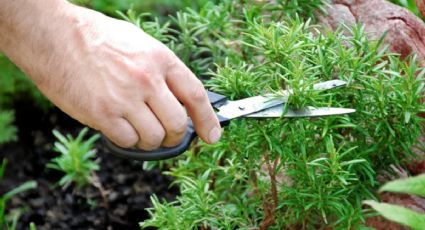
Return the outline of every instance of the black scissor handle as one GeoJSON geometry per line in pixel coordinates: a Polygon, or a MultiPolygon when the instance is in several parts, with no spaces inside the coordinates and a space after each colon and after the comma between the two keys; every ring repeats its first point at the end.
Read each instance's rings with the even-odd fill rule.
{"type": "MultiPolygon", "coordinates": [[[[123,148],[116,145],[103,135],[102,138],[106,147],[110,150],[112,154],[118,157],[134,160],[143,161],[152,161],[163,160],[175,157],[185,152],[189,148],[191,143],[196,136],[196,133],[193,127],[192,119],[189,119],[188,125],[185,136],[180,144],[171,148],[163,147],[157,149],[152,151],[147,151],[134,148],[123,148]]],[[[219,121],[222,126],[229,124],[229,119],[217,115],[219,121]]]]}
{"type": "Polygon", "coordinates": [[[195,130],[194,130],[192,122],[190,121],[186,131],[186,133],[181,143],[178,145],[170,148],[162,147],[152,151],[146,151],[138,149],[132,148],[122,148],[116,145],[103,135],[103,140],[106,147],[110,150],[112,154],[119,157],[124,158],[141,161],[150,161],[163,160],[175,157],[181,154],[186,151],[189,147],[192,141],[196,136],[195,130]]]}
{"type": "MultiPolygon", "coordinates": [[[[189,117],[188,125],[185,136],[180,144],[171,148],[163,147],[157,149],[152,151],[147,151],[134,148],[123,148],[116,145],[114,143],[104,136],[102,136],[103,141],[106,147],[110,150],[113,155],[123,158],[141,161],[150,161],[163,160],[175,157],[185,152],[189,148],[191,143],[196,136],[196,133],[193,126],[192,120],[189,117]]],[[[214,107],[214,104],[218,103],[226,99],[226,97],[222,95],[207,91],[207,94],[210,102],[214,107]]],[[[216,114],[218,118],[221,125],[224,126],[229,123],[229,119],[223,117],[217,114],[216,114]]]]}
{"type": "Polygon", "coordinates": [[[207,94],[209,101],[211,104],[213,106],[226,99],[227,99],[226,96],[222,95],[209,91],[207,91],[207,94]]]}

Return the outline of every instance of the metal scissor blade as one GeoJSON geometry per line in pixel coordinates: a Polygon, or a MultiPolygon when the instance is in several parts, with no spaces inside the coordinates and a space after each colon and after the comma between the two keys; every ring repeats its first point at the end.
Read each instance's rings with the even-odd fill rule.
{"type": "Polygon", "coordinates": [[[282,105],[281,105],[266,109],[262,111],[246,115],[243,117],[256,118],[266,118],[285,117],[289,118],[296,117],[316,117],[336,115],[340,115],[352,113],[356,111],[355,109],[343,108],[323,107],[315,108],[310,106],[305,108],[299,109],[294,109],[288,108],[288,112],[284,114],[283,108],[284,109],[282,105]]]}
{"type": "Polygon", "coordinates": [[[331,80],[327,81],[314,84],[313,86],[314,90],[327,90],[343,86],[347,85],[347,82],[342,80],[331,80]]]}
{"type": "Polygon", "coordinates": [[[287,101],[287,97],[272,98],[265,96],[256,96],[240,100],[234,101],[227,101],[227,103],[223,105],[219,108],[219,112],[217,114],[228,119],[231,119],[239,117],[269,108],[273,107],[277,105],[281,105],[287,101]]]}
{"type": "MultiPolygon", "coordinates": [[[[289,97],[292,93],[292,89],[281,91],[279,96],[273,95],[256,96],[235,101],[225,100],[220,99],[218,103],[213,103],[213,106],[220,110],[217,114],[221,116],[230,120],[231,119],[258,112],[287,102],[289,97]]],[[[327,90],[343,86],[347,84],[347,82],[342,80],[331,80],[329,81],[321,82],[313,85],[313,90],[327,90]]]]}

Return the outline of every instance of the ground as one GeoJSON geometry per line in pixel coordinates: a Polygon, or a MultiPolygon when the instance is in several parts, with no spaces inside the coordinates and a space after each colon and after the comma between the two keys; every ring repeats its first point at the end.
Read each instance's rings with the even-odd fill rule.
{"type": "Polygon", "coordinates": [[[76,192],[72,185],[64,190],[56,184],[63,174],[55,170],[46,169],[45,164],[52,158],[58,154],[51,150],[55,139],[51,133],[54,128],[66,133],[76,134],[83,126],[72,119],[57,109],[45,113],[34,106],[28,101],[23,100],[15,103],[17,122],[19,129],[19,142],[9,144],[0,149],[1,157],[9,160],[4,180],[0,186],[0,195],[28,180],[36,180],[38,184],[37,189],[26,192],[15,197],[8,203],[10,208],[24,208],[23,213],[20,219],[18,229],[28,229],[29,222],[34,222],[38,229],[139,229],[138,222],[148,218],[148,214],[144,209],[150,206],[150,195],[155,194],[162,199],[173,200],[178,193],[178,189],[170,186],[171,178],[165,176],[158,170],[144,171],[140,162],[136,162],[117,158],[109,154],[100,141],[97,142],[99,164],[101,165],[101,170],[97,172],[102,184],[107,192],[107,204],[105,204],[99,191],[92,186],[76,192]]]}

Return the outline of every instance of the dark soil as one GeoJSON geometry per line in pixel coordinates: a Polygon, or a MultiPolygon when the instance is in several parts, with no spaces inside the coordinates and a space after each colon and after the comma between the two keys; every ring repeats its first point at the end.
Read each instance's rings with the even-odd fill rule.
{"type": "Polygon", "coordinates": [[[77,191],[71,186],[64,190],[56,184],[63,174],[55,170],[46,169],[47,162],[58,154],[52,151],[52,145],[55,140],[51,130],[57,129],[64,133],[76,134],[83,126],[57,109],[53,109],[48,112],[43,112],[25,100],[15,103],[16,115],[16,123],[19,129],[19,141],[0,148],[0,158],[6,158],[8,162],[5,177],[0,185],[0,195],[9,190],[28,180],[35,180],[38,184],[37,189],[28,191],[13,198],[8,204],[9,209],[18,208],[25,208],[19,220],[18,229],[28,229],[29,223],[34,222],[38,229],[139,229],[138,223],[150,217],[145,209],[151,206],[150,196],[155,193],[160,199],[173,200],[178,193],[178,189],[170,186],[172,179],[161,174],[160,170],[144,171],[140,162],[134,162],[114,157],[103,147],[101,142],[97,142],[98,158],[101,169],[97,173],[102,185],[107,192],[107,205],[97,188],[90,187],[77,191]]]}

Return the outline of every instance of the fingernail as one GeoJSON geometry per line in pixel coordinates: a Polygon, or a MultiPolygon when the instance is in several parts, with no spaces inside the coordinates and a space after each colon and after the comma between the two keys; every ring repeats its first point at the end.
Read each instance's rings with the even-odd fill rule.
{"type": "Polygon", "coordinates": [[[221,136],[221,129],[217,127],[214,127],[209,133],[209,141],[211,144],[214,143],[218,142],[221,136]]]}

